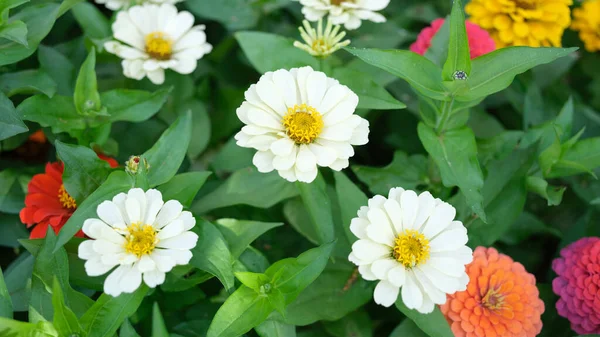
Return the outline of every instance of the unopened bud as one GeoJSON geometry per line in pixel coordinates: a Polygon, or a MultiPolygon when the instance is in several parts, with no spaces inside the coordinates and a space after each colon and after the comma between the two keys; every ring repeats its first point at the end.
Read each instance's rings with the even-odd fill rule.
{"type": "MultiPolygon", "coordinates": [[[[127,161],[125,166],[126,172],[130,173],[131,174],[137,174],[139,167],[140,161],[142,161],[141,157],[139,156],[131,156],[128,161],[127,161]]],[[[143,162],[147,171],[148,170],[150,169],[150,166],[148,162],[145,158],[143,158],[143,162]]]]}

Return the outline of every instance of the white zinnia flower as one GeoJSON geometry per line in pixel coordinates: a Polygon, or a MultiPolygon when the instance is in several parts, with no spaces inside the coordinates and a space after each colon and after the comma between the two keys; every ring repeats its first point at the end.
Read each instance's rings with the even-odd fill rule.
{"type": "Polygon", "coordinates": [[[369,122],[354,113],[359,97],[347,87],[323,73],[313,70],[310,66],[265,73],[256,84],[251,85],[245,93],[245,100],[237,110],[237,116],[246,125],[235,137],[239,146],[257,149],[253,162],[260,172],[269,172],[275,169],[284,178],[290,181],[312,182],[318,174],[317,166],[329,167],[338,171],[350,165],[348,159],[354,155],[353,145],[363,145],[368,142],[369,122]]]}
{"type": "Polygon", "coordinates": [[[111,201],[105,201],[98,205],[97,212],[100,219],[88,219],[84,222],[82,231],[93,240],[86,240],[79,245],[78,256],[85,261],[85,271],[90,276],[98,276],[106,273],[117,266],[106,279],[104,285],[104,292],[115,297],[123,293],[132,293],[141,285],[142,279],[149,286],[153,288],[165,281],[165,273],[170,271],[174,266],[188,264],[192,256],[191,249],[196,246],[198,236],[189,230],[195,225],[195,219],[189,211],[182,211],[182,204],[175,200],[170,200],[164,203],[160,192],[154,188],[145,192],[139,188],[133,188],[126,193],[117,194],[111,201]]]}
{"type": "Polygon", "coordinates": [[[359,28],[361,24],[361,20],[367,20],[378,23],[387,21],[384,16],[376,12],[387,7],[391,0],[297,0],[303,5],[302,12],[307,20],[311,21],[315,21],[327,15],[333,24],[344,24],[346,29],[351,30],[359,28]]]}
{"type": "Polygon", "coordinates": [[[311,27],[307,20],[303,20],[304,27],[299,27],[300,34],[305,43],[294,41],[294,46],[305,51],[314,56],[325,57],[350,44],[350,40],[346,40],[342,41],[346,34],[346,31],[339,32],[341,26],[337,25],[335,26],[328,20],[325,30],[323,30],[322,19],[318,19],[317,29],[311,27]]]}
{"type": "Polygon", "coordinates": [[[401,289],[402,300],[407,307],[423,313],[432,313],[435,304],[445,304],[446,295],[465,290],[469,280],[464,267],[472,261],[472,250],[464,244],[468,242],[467,231],[460,221],[454,221],[456,211],[453,206],[434,197],[427,191],[418,195],[413,191],[400,188],[392,188],[387,199],[379,194],[368,201],[368,206],[361,207],[356,218],[352,219],[350,230],[360,239],[353,244],[349,260],[359,266],[359,272],[365,280],[380,280],[374,291],[374,299],[376,303],[388,307],[395,303],[401,289]]]}
{"type": "Polygon", "coordinates": [[[96,3],[100,4],[104,4],[109,9],[115,11],[122,9],[126,9],[132,6],[139,5],[146,3],[158,4],[158,5],[166,3],[169,4],[174,4],[185,0],[95,0],[96,3]]]}
{"type": "Polygon", "coordinates": [[[156,5],[152,4],[146,4],[141,6],[135,6],[126,11],[120,11],[112,27],[114,38],[120,41],[110,41],[105,43],[106,50],[122,58],[123,73],[127,77],[140,80],[146,76],[155,84],[163,84],[165,76],[164,69],[171,69],[182,74],[189,74],[194,71],[197,65],[197,61],[212,50],[212,46],[206,42],[206,36],[203,25],[193,27],[194,19],[192,14],[186,11],[178,12],[175,6],[171,4],[156,5]]]}

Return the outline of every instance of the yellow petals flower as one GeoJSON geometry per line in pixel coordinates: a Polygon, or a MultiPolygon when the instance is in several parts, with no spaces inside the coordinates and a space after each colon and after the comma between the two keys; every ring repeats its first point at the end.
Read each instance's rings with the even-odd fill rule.
{"type": "Polygon", "coordinates": [[[564,30],[570,25],[570,12],[569,7],[573,0],[472,0],[465,8],[466,13],[470,15],[470,20],[489,32],[496,43],[497,48],[512,46],[530,46],[534,47],[545,46],[561,46],[561,41],[564,30]]]}
{"type": "Polygon", "coordinates": [[[600,51],[600,0],[590,0],[583,2],[581,7],[573,10],[573,15],[574,19],[571,28],[574,30],[579,31],[579,37],[584,42],[586,50],[591,52],[600,51]]]}

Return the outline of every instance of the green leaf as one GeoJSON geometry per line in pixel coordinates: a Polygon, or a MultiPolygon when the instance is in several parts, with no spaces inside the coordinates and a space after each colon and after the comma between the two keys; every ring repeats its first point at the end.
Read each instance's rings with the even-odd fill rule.
{"type": "Polygon", "coordinates": [[[270,279],[266,275],[261,273],[247,272],[236,272],[235,277],[245,286],[259,293],[261,292],[261,287],[263,287],[263,293],[264,291],[264,285],[269,283],[270,279]]]}
{"type": "Polygon", "coordinates": [[[498,240],[503,243],[511,245],[516,245],[528,239],[534,235],[546,234],[560,239],[563,237],[562,233],[557,229],[549,226],[544,223],[534,215],[527,212],[523,212],[519,216],[512,224],[506,233],[498,240]]]}
{"type": "Polygon", "coordinates": [[[27,40],[27,47],[19,43],[9,40],[0,42],[0,66],[15,63],[33,54],[37,48],[40,42],[50,31],[59,13],[59,5],[54,3],[44,3],[46,4],[29,5],[10,18],[10,22],[21,21],[25,23],[28,29],[27,40]]]}
{"type": "Polygon", "coordinates": [[[191,113],[188,112],[177,119],[161,136],[151,149],[142,154],[148,161],[150,165],[148,176],[148,180],[151,187],[163,184],[167,182],[176,174],[184,159],[187,151],[187,147],[190,141],[191,135],[191,113]]]}
{"type": "Polygon", "coordinates": [[[25,253],[19,255],[8,267],[5,272],[4,275],[6,286],[11,296],[14,311],[28,311],[28,306],[30,294],[30,280],[32,273],[34,261],[34,257],[31,254],[25,253]]]}
{"type": "Polygon", "coordinates": [[[335,183],[335,187],[338,199],[341,215],[341,223],[349,243],[351,244],[358,239],[350,230],[350,226],[351,220],[357,216],[357,212],[362,206],[366,206],[368,202],[368,198],[344,173],[335,171],[334,173],[335,183]]]}
{"type": "Polygon", "coordinates": [[[417,186],[426,184],[425,180],[428,179],[428,166],[427,158],[422,155],[413,155],[409,157],[407,154],[401,151],[396,151],[391,163],[384,167],[379,168],[357,165],[353,166],[352,170],[361,181],[368,186],[371,191],[375,194],[387,195],[390,189],[396,187],[402,187],[406,189],[416,189],[417,186]]]}
{"type": "Polygon", "coordinates": [[[147,120],[159,111],[166,101],[173,89],[170,88],[166,89],[160,89],[154,92],[126,89],[116,89],[101,93],[100,98],[109,115],[108,120],[111,122],[123,121],[140,122],[147,120]]]}
{"type": "Polygon", "coordinates": [[[255,327],[256,333],[261,337],[296,337],[296,330],[295,326],[283,323],[278,321],[272,320],[267,320],[255,327]]]}
{"type": "Polygon", "coordinates": [[[78,321],[77,317],[69,307],[67,307],[64,301],[64,296],[59,282],[57,278],[54,278],[52,292],[52,304],[54,311],[53,323],[55,328],[61,335],[68,336],[76,335],[81,333],[81,327],[78,321]]]}
{"type": "Polygon", "coordinates": [[[346,48],[346,50],[366,62],[382,69],[405,80],[415,89],[426,96],[436,100],[448,100],[448,94],[441,82],[442,76],[442,70],[430,61],[422,56],[413,52],[404,50],[354,49],[356,48],[346,48]]]}
{"type": "Polygon", "coordinates": [[[293,183],[288,182],[282,178],[275,172],[267,173],[260,173],[253,167],[239,170],[234,173],[221,185],[213,191],[195,202],[191,209],[194,213],[205,213],[211,210],[234,205],[243,204],[261,208],[268,208],[284,200],[298,195],[298,191],[293,183]]]}
{"type": "Polygon", "coordinates": [[[199,269],[207,272],[217,277],[228,291],[232,291],[234,287],[233,258],[225,240],[219,231],[213,224],[201,218],[197,218],[196,226],[192,229],[199,237],[197,244],[192,250],[193,256],[190,262],[191,265],[199,269]]]}
{"type": "Polygon", "coordinates": [[[4,0],[0,5],[0,25],[4,24],[5,22],[8,18],[9,10],[13,8],[15,8],[25,3],[29,2],[29,0],[4,0]]]}
{"type": "Polygon", "coordinates": [[[292,303],[304,289],[310,285],[321,273],[324,269],[335,245],[335,241],[316,248],[311,249],[301,254],[296,258],[289,258],[281,260],[275,263],[266,270],[265,274],[270,277],[274,288],[282,292],[285,297],[286,304],[292,303]]]}
{"type": "Polygon", "coordinates": [[[320,241],[320,235],[317,231],[318,229],[314,224],[301,198],[297,197],[284,202],[283,207],[283,213],[286,220],[291,226],[295,230],[314,245],[318,245],[320,241]]]}
{"type": "Polygon", "coordinates": [[[156,301],[153,305],[152,316],[152,332],[151,337],[170,337],[167,329],[158,304],[156,301]]]}
{"type": "Polygon", "coordinates": [[[163,198],[165,200],[175,199],[182,203],[186,207],[190,207],[196,195],[207,179],[212,173],[207,171],[202,172],[198,171],[196,172],[187,172],[176,175],[168,181],[168,182],[157,187],[158,190],[162,192],[163,198]]]}
{"type": "Polygon", "coordinates": [[[81,317],[80,322],[86,337],[112,337],[116,332],[123,321],[135,313],[149,290],[149,288],[144,284],[133,293],[126,293],[122,294],[117,297],[113,297],[109,295],[102,294],[90,309],[81,317]]]}
{"type": "Polygon", "coordinates": [[[411,310],[405,306],[400,297],[399,297],[395,304],[398,309],[411,320],[424,332],[430,337],[455,337],[448,323],[438,307],[436,305],[433,312],[429,314],[422,314],[415,310],[411,310]]]}
{"type": "Polygon", "coordinates": [[[259,13],[251,4],[245,0],[221,0],[217,2],[208,2],[200,0],[193,0],[185,3],[188,9],[193,13],[199,16],[213,20],[215,20],[223,24],[230,30],[245,29],[253,27],[257,24],[259,17],[259,13]]]}
{"type": "Polygon", "coordinates": [[[111,199],[119,193],[127,191],[132,187],[132,182],[129,176],[124,171],[113,171],[108,177],[106,181],[83,201],[62,228],[59,233],[57,242],[54,249],[57,250],[69,241],[82,227],[85,220],[91,218],[97,218],[97,206],[103,201],[111,199]]]}
{"type": "Polygon", "coordinates": [[[215,222],[216,227],[221,233],[228,244],[231,251],[231,255],[235,258],[239,257],[243,251],[247,249],[250,244],[264,233],[272,229],[284,225],[280,222],[264,222],[244,220],[228,219],[220,219],[215,222]]]}
{"type": "Polygon", "coordinates": [[[466,198],[468,204],[475,213],[485,222],[486,216],[483,207],[483,198],[481,192],[483,185],[483,175],[480,168],[477,157],[477,149],[474,135],[472,131],[467,127],[446,131],[441,135],[437,135],[433,129],[420,122],[418,128],[418,133],[424,147],[434,160],[439,168],[444,186],[449,187],[454,186],[458,186],[466,198]]]}
{"type": "Polygon", "coordinates": [[[331,203],[326,191],[326,183],[321,175],[318,175],[316,179],[311,183],[295,182],[300,194],[304,205],[310,217],[312,224],[315,229],[314,231],[317,235],[317,239],[319,244],[329,243],[335,239],[335,235],[331,203]]]}
{"type": "Polygon", "coordinates": [[[37,254],[33,268],[29,314],[30,322],[36,322],[42,320],[46,320],[51,321],[54,315],[52,296],[50,292],[53,286],[55,277],[57,279],[64,295],[64,301],[65,305],[71,308],[76,315],[81,315],[92,305],[93,301],[86,296],[72,289],[69,283],[69,266],[66,252],[63,247],[53,252],[57,239],[52,228],[48,225],[48,231],[44,240],[43,244],[37,254]]]}
{"type": "Polygon", "coordinates": [[[237,32],[235,36],[246,56],[257,71],[263,74],[269,71],[274,71],[280,69],[288,69],[310,65],[313,69],[318,69],[318,64],[315,58],[314,58],[307,53],[293,46],[293,40],[270,33],[246,31],[248,32],[237,32]]]}
{"type": "Polygon", "coordinates": [[[562,177],[586,172],[588,173],[599,167],[600,167],[600,137],[584,139],[576,143],[565,151],[558,162],[553,167],[548,177],[553,178],[562,177]]]}
{"type": "Polygon", "coordinates": [[[286,307],[286,317],[277,319],[289,324],[303,326],[320,321],[333,321],[338,320],[359,308],[372,300],[374,283],[366,281],[360,276],[356,267],[346,260],[336,259],[336,263],[330,263],[323,271],[319,277],[300,294],[297,299],[286,307]]]}
{"type": "Polygon", "coordinates": [[[17,20],[10,23],[4,25],[0,25],[0,38],[4,38],[17,43],[24,47],[28,47],[27,36],[28,30],[26,24],[21,21],[17,20]]]}
{"type": "Polygon", "coordinates": [[[467,75],[471,75],[471,65],[469,45],[465,23],[465,18],[462,4],[460,0],[453,0],[453,4],[450,19],[450,29],[448,55],[443,67],[442,76],[445,81],[454,81],[453,74],[457,71],[464,71],[467,75]]]}
{"type": "Polygon", "coordinates": [[[370,109],[383,110],[402,109],[406,108],[406,105],[396,99],[382,86],[378,84],[371,78],[369,74],[345,67],[343,68],[336,68],[333,72],[333,77],[341,83],[349,87],[352,91],[358,95],[359,101],[357,109],[370,109]]]}
{"type": "Polygon", "coordinates": [[[40,65],[40,69],[50,75],[50,77],[57,83],[57,93],[61,95],[72,96],[74,90],[73,85],[75,81],[76,74],[75,73],[75,68],[72,62],[66,57],[55,49],[53,48],[41,45],[38,49],[38,58],[40,65]]]}
{"type": "Polygon", "coordinates": [[[4,337],[19,337],[23,336],[30,337],[58,337],[60,336],[56,330],[51,323],[45,321],[41,321],[36,323],[28,323],[14,320],[2,317],[0,317],[0,335],[4,337]]]}
{"type": "Polygon", "coordinates": [[[85,2],[75,5],[72,9],[73,15],[87,36],[93,39],[103,39],[111,36],[111,29],[109,20],[106,17],[97,7],[90,3],[85,2]]]}
{"type": "Polygon", "coordinates": [[[0,317],[11,318],[13,317],[13,307],[11,297],[5,282],[3,273],[0,267],[0,317]]]}
{"type": "Polygon", "coordinates": [[[401,324],[396,327],[392,332],[389,337],[403,337],[407,336],[414,337],[428,337],[428,335],[423,332],[412,320],[408,319],[404,319],[401,324]]]}
{"type": "Polygon", "coordinates": [[[468,90],[461,92],[456,95],[456,99],[460,101],[470,101],[496,93],[508,87],[512,82],[515,76],[524,72],[538,65],[548,63],[574,52],[578,48],[545,48],[523,47],[509,47],[498,49],[493,52],[484,55],[472,60],[471,74],[467,80],[467,84],[468,90]]]}
{"type": "Polygon", "coordinates": [[[140,336],[136,331],[129,321],[128,319],[125,319],[119,330],[119,337],[140,337],[140,336]]]}
{"type": "Polygon", "coordinates": [[[13,103],[0,91],[0,140],[3,140],[18,134],[25,132],[29,130],[27,126],[23,123],[19,117],[19,115],[15,109],[13,103]]]}
{"type": "Polygon", "coordinates": [[[448,53],[450,34],[450,20],[446,17],[443,24],[432,38],[431,43],[424,55],[425,57],[433,62],[442,68],[444,64],[448,57],[448,53]]]}
{"type": "Polygon", "coordinates": [[[555,206],[561,204],[563,194],[567,187],[557,187],[549,185],[547,181],[541,177],[533,176],[528,176],[526,182],[528,191],[534,192],[542,197],[547,200],[549,206],[555,206]]]}
{"type": "Polygon", "coordinates": [[[574,115],[574,106],[572,97],[571,96],[564,105],[556,118],[541,125],[530,128],[524,136],[520,144],[521,147],[525,148],[530,146],[539,141],[539,150],[540,152],[546,149],[554,143],[558,134],[561,141],[563,141],[567,139],[571,133],[574,115]]]}
{"type": "MultiPolygon", "coordinates": [[[[358,310],[346,316],[339,320],[331,322],[324,322],[324,326],[326,331],[333,336],[338,337],[344,337],[348,336],[359,337],[373,337],[373,324],[369,316],[365,310],[358,310]]],[[[411,335],[406,336],[415,337],[411,335]]]]}
{"type": "Polygon", "coordinates": [[[17,72],[4,74],[0,76],[0,90],[4,92],[8,97],[19,94],[43,94],[48,97],[52,97],[56,93],[57,85],[47,73],[41,70],[26,70],[17,72]]]}
{"type": "Polygon", "coordinates": [[[488,224],[484,223],[481,219],[472,219],[465,224],[469,231],[469,247],[490,246],[504,234],[523,211],[527,194],[526,187],[526,179],[528,171],[535,160],[535,147],[527,149],[514,151],[511,155],[503,159],[490,162],[488,166],[488,174],[482,192],[485,202],[485,208],[488,215],[488,224]]]}
{"type": "Polygon", "coordinates": [[[82,115],[90,115],[100,111],[102,107],[100,96],[97,87],[97,82],[95,70],[96,58],[96,53],[95,48],[92,48],[86,59],[82,65],[76,80],[75,90],[73,99],[77,112],[82,115]]]}
{"type": "Polygon", "coordinates": [[[68,97],[56,95],[51,98],[41,95],[37,95],[24,100],[17,108],[17,112],[23,120],[33,121],[39,124],[43,127],[50,127],[54,134],[76,130],[83,130],[86,126],[85,122],[76,110],[71,97],[68,97]]]}
{"type": "Polygon", "coordinates": [[[260,295],[252,289],[242,285],[231,295],[227,299],[219,309],[213,319],[208,330],[207,337],[238,337],[249,331],[263,322],[274,309],[266,296],[260,295]]]}
{"type": "Polygon", "coordinates": [[[205,150],[209,143],[211,135],[211,124],[209,115],[205,104],[198,100],[192,100],[183,104],[179,109],[183,111],[189,110],[192,111],[192,134],[195,136],[191,138],[187,153],[190,158],[196,158],[205,150]]]}
{"type": "Polygon", "coordinates": [[[111,171],[109,164],[105,161],[100,159],[94,151],[87,147],[63,143],[57,140],[55,144],[57,155],[64,164],[63,183],[69,195],[75,199],[78,205],[80,204],[105,181],[111,171]]]}

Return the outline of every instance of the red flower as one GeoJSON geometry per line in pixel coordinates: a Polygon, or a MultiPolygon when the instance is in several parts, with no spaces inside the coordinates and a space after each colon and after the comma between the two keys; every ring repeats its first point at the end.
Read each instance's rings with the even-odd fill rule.
{"type": "Polygon", "coordinates": [[[119,165],[119,163],[113,158],[107,156],[101,153],[98,153],[97,151],[97,156],[101,159],[105,161],[109,164],[111,168],[117,168],[119,165]]]}
{"type": "MultiPolygon", "coordinates": [[[[472,22],[466,21],[466,28],[470,50],[470,55],[472,59],[493,51],[496,49],[495,42],[490,36],[488,32],[472,22]]],[[[421,55],[424,55],[431,44],[431,40],[444,23],[445,20],[440,18],[433,21],[431,26],[424,28],[419,34],[416,41],[410,46],[410,50],[421,55]]]]}
{"type": "MultiPolygon", "coordinates": [[[[44,238],[47,232],[48,225],[57,233],[67,221],[75,210],[77,206],[75,201],[65,190],[62,180],[62,176],[64,169],[64,164],[60,162],[46,163],[45,173],[34,175],[28,186],[28,191],[25,201],[25,206],[20,213],[20,220],[29,227],[35,226],[30,235],[30,239],[44,238]]],[[[83,237],[83,233],[80,230],[75,236],[83,237]]]]}
{"type": "MultiPolygon", "coordinates": [[[[57,235],[59,231],[71,216],[77,207],[76,201],[67,193],[63,184],[62,176],[64,169],[64,165],[62,162],[46,163],[45,173],[34,175],[28,186],[28,191],[25,201],[25,206],[20,213],[20,219],[28,228],[34,226],[30,236],[31,239],[44,238],[47,232],[48,226],[51,226],[54,231],[57,235]]],[[[99,154],[98,157],[109,163],[112,168],[118,167],[117,161],[112,158],[99,154]]],[[[76,235],[78,237],[84,237],[83,231],[79,231],[76,235]]]]}

